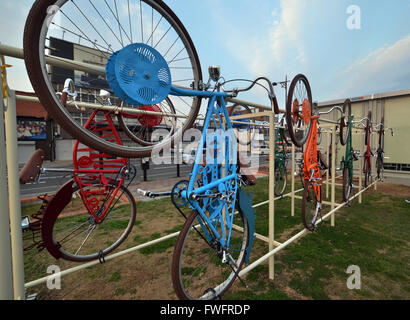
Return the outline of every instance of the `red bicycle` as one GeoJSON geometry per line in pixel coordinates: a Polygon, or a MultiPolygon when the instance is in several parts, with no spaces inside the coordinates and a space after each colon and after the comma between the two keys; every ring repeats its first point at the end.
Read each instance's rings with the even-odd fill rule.
{"type": "MultiPolygon", "coordinates": [[[[135,222],[136,214],[136,206],[134,198],[127,187],[136,175],[136,171],[126,158],[119,158],[82,145],[76,140],[73,152],[73,169],[51,169],[41,168],[42,163],[41,152],[36,152],[20,173],[20,179],[23,183],[33,179],[38,171],[42,173],[49,172],[57,172],[70,174],[74,177],[66,183],[49,199],[42,197],[43,203],[38,213],[33,216],[36,220],[31,223],[29,228],[33,233],[34,244],[26,249],[36,246],[40,249],[46,248],[53,257],[77,262],[88,261],[103,257],[118,247],[128,236],[135,222]]],[[[111,118],[110,112],[95,110],[83,127],[103,139],[121,146],[122,142],[111,118]]],[[[70,91],[66,89],[61,96],[61,100],[64,105],[69,95],[70,91]]]]}

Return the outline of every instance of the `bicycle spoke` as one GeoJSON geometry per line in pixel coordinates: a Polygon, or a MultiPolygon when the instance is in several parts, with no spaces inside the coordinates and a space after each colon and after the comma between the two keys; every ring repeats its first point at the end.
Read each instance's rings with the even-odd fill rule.
{"type": "MultiPolygon", "coordinates": [[[[90,40],[88,36],[81,30],[83,29],[80,29],[76,23],[72,21],[73,20],[69,18],[68,15],[67,16],[61,8],[60,11],[74,26],[75,27],[91,42],[93,43],[97,43],[96,42],[95,40],[94,42],[90,40]]],[[[109,48],[110,46],[100,34],[99,34],[100,36],[106,44],[109,48]]],[[[100,51],[102,53],[96,46],[95,44],[96,49],[100,51]]],[[[73,3],[75,4],[74,1],[73,3]]]]}
{"type": "MultiPolygon", "coordinates": [[[[67,238],[73,234],[77,231],[83,226],[89,223],[88,219],[87,221],[84,221],[86,222],[80,224],[80,225],[76,227],[70,232],[60,240],[58,242],[61,244],[68,241],[69,240],[71,240],[75,238],[77,236],[75,236],[72,238],[67,240],[67,238]]],[[[81,234],[80,232],[78,235],[81,234]]]]}
{"type": "Polygon", "coordinates": [[[150,36],[147,41],[147,44],[151,39],[152,44],[153,42],[153,36],[159,25],[163,18],[163,17],[162,15],[155,27],[152,31],[150,36]]]}
{"type": "Polygon", "coordinates": [[[89,230],[85,238],[82,243],[78,249],[75,253],[75,255],[78,255],[80,251],[83,247],[86,242],[89,238],[92,232],[95,230],[96,226],[97,225],[92,225],[94,226],[90,226],[88,230],[89,230]]]}
{"type": "Polygon", "coordinates": [[[129,23],[130,33],[131,39],[131,43],[133,43],[133,39],[132,26],[131,20],[130,5],[130,0],[127,0],[128,8],[128,17],[129,23]]]}
{"type": "Polygon", "coordinates": [[[143,20],[142,5],[141,0],[140,1],[140,12],[141,28],[141,43],[144,43],[143,30],[143,20]]]}
{"type": "MultiPolygon", "coordinates": [[[[99,11],[95,6],[91,0],[89,0],[90,3],[93,7],[97,13],[100,17],[101,19],[111,32],[118,41],[122,47],[122,48],[124,47],[121,41],[117,36],[116,34],[109,25],[99,11]]],[[[94,29],[94,26],[90,23],[94,29]]],[[[87,18],[86,18],[87,20],[89,19],[87,18]]],[[[99,32],[97,31],[96,31],[97,33],[99,32]]]]}

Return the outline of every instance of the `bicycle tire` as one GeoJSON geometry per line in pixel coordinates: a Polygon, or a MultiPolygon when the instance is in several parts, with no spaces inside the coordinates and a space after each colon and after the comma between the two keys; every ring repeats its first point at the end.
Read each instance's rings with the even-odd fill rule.
{"type": "MultiPolygon", "coordinates": [[[[304,116],[312,116],[313,112],[313,106],[311,88],[307,78],[303,74],[298,74],[292,81],[289,90],[286,107],[286,118],[288,129],[289,135],[293,143],[298,147],[302,147],[307,140],[311,127],[312,121],[309,120],[308,126],[304,129],[304,133],[302,137],[297,137],[298,135],[294,127],[294,122],[296,121],[302,124],[302,120],[299,115],[299,119],[293,117],[294,113],[293,111],[294,105],[297,101],[298,107],[299,109],[302,103],[302,106],[304,101],[306,98],[310,105],[310,112],[307,110],[304,111],[310,113],[304,116]],[[303,83],[306,92],[306,96],[302,95],[299,99],[294,99],[294,95],[295,91],[302,92],[299,90],[295,90],[299,82],[303,83]]],[[[304,110],[298,110],[299,112],[304,110]]]]}
{"type": "MultiPolygon", "coordinates": [[[[199,236],[198,232],[201,232],[202,228],[192,229],[197,223],[199,215],[198,211],[193,211],[186,221],[178,237],[174,251],[172,261],[172,278],[173,286],[178,298],[182,300],[191,300],[203,298],[212,299],[220,299],[226,291],[230,288],[236,277],[235,272],[225,267],[224,271],[229,270],[229,276],[222,273],[217,275],[218,267],[224,265],[217,256],[214,251],[206,241],[199,236]],[[194,280],[193,276],[198,270],[201,270],[201,279],[198,280],[201,288],[188,288],[194,280]],[[203,263],[213,258],[216,258],[207,264],[205,269],[198,267],[198,263],[203,263]],[[187,265],[183,264],[185,258],[184,253],[186,248],[187,259],[194,257],[192,261],[187,260],[187,265]],[[183,276],[191,274],[190,279],[186,280],[183,276]],[[192,242],[187,239],[192,233],[192,242]],[[209,278],[206,276],[210,273],[209,278]],[[219,279],[225,279],[224,281],[219,279]]],[[[241,247],[240,252],[235,262],[238,273],[244,262],[245,252],[249,239],[249,228],[245,215],[239,210],[244,230],[240,242],[241,247]]]]}
{"type": "MultiPolygon", "coordinates": [[[[152,149],[151,146],[135,148],[122,145],[118,145],[101,139],[82,127],[81,122],[77,122],[63,106],[56,95],[55,90],[47,73],[45,54],[45,43],[47,36],[48,28],[47,24],[50,23],[50,8],[56,5],[59,9],[67,3],[73,3],[66,0],[38,0],[33,4],[25,24],[23,45],[24,47],[24,58],[27,71],[33,87],[41,103],[47,111],[65,130],[69,134],[84,144],[96,150],[117,156],[130,158],[137,157],[143,157],[149,155],[152,149]]],[[[152,8],[175,30],[184,46],[189,56],[188,58],[192,67],[194,89],[198,89],[199,85],[202,81],[202,73],[198,55],[191,39],[187,31],[179,19],[173,12],[163,1],[157,0],[142,0],[142,3],[152,8]]],[[[192,126],[198,114],[201,103],[201,98],[195,97],[192,100],[188,116],[182,127],[183,131],[192,126]]],[[[98,48],[95,43],[94,41],[94,46],[98,48]]]]}
{"type": "Polygon", "coordinates": [[[369,184],[370,180],[370,166],[368,160],[365,159],[364,168],[364,187],[367,188],[369,184]]]}
{"type": "MultiPolygon", "coordinates": [[[[126,119],[127,117],[125,113],[119,112],[117,115],[118,124],[125,134],[133,141],[143,146],[153,146],[158,142],[154,142],[141,139],[139,135],[130,129],[126,123],[125,122],[124,118],[126,119]]],[[[175,109],[170,99],[167,97],[165,100],[168,104],[170,108],[172,113],[176,113],[175,109]]],[[[173,127],[168,136],[172,136],[173,132],[175,129],[173,127]]],[[[146,132],[150,131],[148,126],[144,126],[146,132]]],[[[149,156],[150,151],[148,151],[149,152],[142,155],[144,156],[149,156]]],[[[173,145],[172,143],[171,148],[173,145]]]]}
{"type": "Polygon", "coordinates": [[[383,179],[383,177],[381,177],[381,173],[383,172],[383,160],[379,157],[377,157],[377,165],[376,163],[378,179],[383,179]]]}
{"type": "Polygon", "coordinates": [[[365,143],[366,147],[368,145],[368,141],[370,137],[369,136],[371,132],[371,124],[372,112],[369,110],[366,122],[365,135],[365,143]]]}
{"type": "MultiPolygon", "coordinates": [[[[131,209],[128,223],[120,236],[116,241],[112,242],[112,238],[108,235],[109,238],[104,238],[105,229],[101,234],[96,236],[101,243],[108,246],[107,248],[99,248],[95,252],[84,255],[70,253],[67,246],[63,247],[60,232],[69,225],[77,223],[84,223],[83,220],[85,221],[91,217],[87,210],[83,215],[81,212],[75,215],[71,215],[63,210],[68,206],[66,205],[60,210],[53,210],[54,207],[47,206],[42,220],[41,235],[45,246],[51,255],[57,259],[61,258],[65,260],[76,262],[85,262],[97,259],[110,253],[118,247],[128,236],[131,231],[136,219],[136,206],[135,201],[130,191],[126,187],[122,185],[118,192],[126,197],[131,209]]],[[[97,228],[106,228],[106,224],[111,234],[123,226],[122,220],[108,220],[108,216],[97,228]],[[111,224],[114,224],[111,230],[111,224]]],[[[73,186],[73,180],[71,180],[60,189],[65,195],[71,199],[81,188],[77,185],[73,186]],[[70,192],[70,183],[71,185],[71,195],[70,192]]],[[[74,231],[81,230],[74,227],[74,231]]],[[[114,188],[115,184],[109,184],[114,188]]],[[[109,215],[113,215],[111,209],[109,215]]],[[[59,201],[58,197],[56,200],[59,201]]]]}
{"type": "Polygon", "coordinates": [[[343,171],[343,185],[342,189],[343,193],[343,201],[346,202],[349,200],[352,189],[352,183],[350,180],[349,170],[348,167],[345,167],[343,171]]]}
{"type": "Polygon", "coordinates": [[[287,184],[287,176],[286,161],[284,165],[284,171],[283,168],[277,167],[275,165],[275,186],[274,190],[275,196],[279,197],[283,195],[285,190],[286,190],[287,184]],[[278,183],[278,175],[279,177],[279,181],[281,181],[281,183],[278,183]]]}
{"type": "Polygon", "coordinates": [[[302,220],[304,227],[310,231],[316,231],[316,222],[320,215],[321,217],[321,209],[316,206],[318,202],[314,192],[312,181],[308,181],[305,185],[303,194],[302,199],[302,206],[301,204],[302,212],[302,220]],[[312,211],[314,211],[313,218],[312,217],[312,211]]]}
{"type": "Polygon", "coordinates": [[[340,141],[341,145],[346,145],[348,137],[348,131],[346,130],[346,132],[344,135],[344,131],[346,128],[347,129],[347,123],[346,120],[349,121],[348,120],[351,115],[351,101],[350,99],[346,99],[343,105],[343,111],[344,115],[342,117],[340,121],[340,131],[339,129],[340,141]],[[347,116],[347,120],[346,118],[346,114],[347,116]]]}
{"type": "Polygon", "coordinates": [[[379,149],[384,150],[384,116],[382,116],[381,120],[381,124],[379,134],[379,149]]]}
{"type": "Polygon", "coordinates": [[[317,133],[317,145],[319,146],[321,144],[322,140],[322,133],[320,128],[318,128],[317,133]]]}

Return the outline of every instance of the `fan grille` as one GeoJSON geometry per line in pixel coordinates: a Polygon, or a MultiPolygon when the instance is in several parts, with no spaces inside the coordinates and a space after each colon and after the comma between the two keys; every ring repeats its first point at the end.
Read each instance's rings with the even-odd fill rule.
{"type": "Polygon", "coordinates": [[[110,58],[107,64],[107,79],[115,94],[123,100],[136,105],[149,105],[156,104],[164,100],[168,96],[171,85],[171,76],[169,68],[165,60],[158,51],[147,45],[140,43],[136,43],[128,46],[113,54],[110,58]]]}

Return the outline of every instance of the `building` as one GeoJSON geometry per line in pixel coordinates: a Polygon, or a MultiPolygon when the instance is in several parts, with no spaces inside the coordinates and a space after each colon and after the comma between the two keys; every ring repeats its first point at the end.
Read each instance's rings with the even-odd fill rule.
{"type": "MultiPolygon", "coordinates": [[[[352,98],[352,114],[354,114],[354,120],[359,120],[367,116],[370,109],[372,112],[372,120],[373,124],[379,123],[384,115],[385,128],[390,127],[394,129],[394,136],[391,136],[390,132],[386,131],[385,136],[384,148],[385,154],[385,169],[410,173],[410,89],[376,94],[352,98]]],[[[329,110],[332,106],[343,106],[345,99],[329,101],[318,103],[319,111],[329,110]]],[[[335,111],[332,113],[324,117],[337,121],[340,117],[340,112],[335,111]]],[[[353,135],[353,146],[356,150],[360,144],[359,135],[353,135]]],[[[374,152],[377,148],[378,144],[377,136],[373,134],[372,141],[372,148],[374,152]]],[[[339,157],[335,160],[339,162],[343,153],[339,152],[339,157]]]]}

